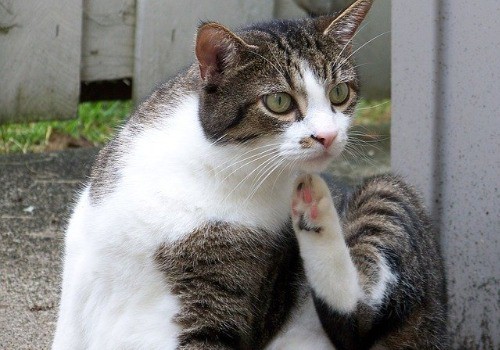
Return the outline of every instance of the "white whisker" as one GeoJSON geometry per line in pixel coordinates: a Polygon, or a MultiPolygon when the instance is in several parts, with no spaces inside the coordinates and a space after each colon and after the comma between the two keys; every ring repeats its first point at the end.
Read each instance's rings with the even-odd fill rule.
{"type": "Polygon", "coordinates": [[[268,152],[276,151],[277,149],[273,147],[280,144],[271,144],[273,145],[268,145],[256,148],[246,152],[238,155],[225,162],[222,163],[213,169],[219,171],[217,172],[222,172],[227,169],[235,165],[245,161],[259,156],[264,154],[268,152]],[[258,149],[262,149],[263,148],[269,148],[257,153],[249,156],[239,160],[238,159],[245,155],[254,151],[258,149]],[[225,168],[219,169],[224,165],[225,165],[228,164],[230,165],[223,167],[225,168]]]}
{"type": "MultiPolygon", "coordinates": [[[[228,179],[228,178],[239,170],[250,164],[259,160],[267,157],[276,155],[279,151],[275,149],[270,149],[272,150],[265,151],[259,154],[257,158],[251,160],[241,165],[237,168],[235,169],[225,177],[222,179],[222,183],[223,182],[228,179]]],[[[260,166],[260,165],[256,168],[257,170],[260,166]]],[[[227,169],[231,167],[228,167],[224,169],[227,169]]],[[[252,158],[254,157],[250,157],[248,158],[252,158]]]]}
{"type": "MultiPolygon", "coordinates": [[[[276,164],[272,165],[271,166],[269,171],[262,173],[265,174],[266,174],[254,188],[251,192],[249,196],[248,195],[245,201],[246,201],[250,200],[257,192],[258,190],[262,185],[277,168],[280,167],[283,162],[283,159],[279,159],[279,160],[276,164]]],[[[262,177],[262,175],[258,177],[262,177]]]]}
{"type": "Polygon", "coordinates": [[[386,34],[390,33],[390,31],[386,31],[378,35],[366,42],[351,53],[339,63],[338,62],[338,66],[334,72],[334,73],[338,71],[350,58],[364,47],[373,41],[386,34]]]}
{"type": "Polygon", "coordinates": [[[374,108],[385,105],[390,104],[390,102],[392,101],[389,100],[385,101],[375,105],[371,105],[368,107],[360,107],[355,110],[359,110],[357,111],[361,110],[366,110],[374,108]]]}
{"type": "MultiPolygon", "coordinates": [[[[224,200],[225,201],[229,198],[231,194],[243,184],[248,179],[257,171],[267,164],[269,161],[269,159],[268,159],[255,168],[240,181],[227,195],[224,200]]],[[[276,156],[276,155],[271,158],[271,159],[276,156]]]]}

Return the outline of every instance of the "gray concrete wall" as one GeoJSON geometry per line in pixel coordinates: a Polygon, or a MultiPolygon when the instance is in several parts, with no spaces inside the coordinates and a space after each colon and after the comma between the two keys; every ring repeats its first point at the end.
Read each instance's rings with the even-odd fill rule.
{"type": "Polygon", "coordinates": [[[500,349],[500,344],[500,209],[500,195],[498,189],[500,175],[500,66],[498,62],[500,55],[500,2],[496,0],[473,2],[465,0],[392,1],[392,104],[393,108],[391,153],[393,170],[402,173],[422,190],[442,235],[442,246],[446,260],[450,306],[450,329],[453,339],[453,349],[500,349]]]}

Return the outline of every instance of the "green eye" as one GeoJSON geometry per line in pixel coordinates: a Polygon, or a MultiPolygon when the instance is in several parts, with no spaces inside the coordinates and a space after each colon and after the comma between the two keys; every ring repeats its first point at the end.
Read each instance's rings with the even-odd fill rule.
{"type": "Polygon", "coordinates": [[[289,94],[282,92],[278,93],[270,94],[264,96],[263,100],[265,105],[270,111],[278,114],[282,114],[287,112],[291,109],[292,105],[292,98],[289,94]]]}
{"type": "Polygon", "coordinates": [[[349,97],[349,92],[350,90],[348,84],[344,83],[340,83],[335,86],[330,90],[329,94],[329,98],[332,104],[335,105],[341,105],[345,103],[349,97]]]}

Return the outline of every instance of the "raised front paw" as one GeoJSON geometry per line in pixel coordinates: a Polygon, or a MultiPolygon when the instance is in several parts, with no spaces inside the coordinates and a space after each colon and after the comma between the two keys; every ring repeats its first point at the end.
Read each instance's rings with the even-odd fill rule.
{"type": "Polygon", "coordinates": [[[322,233],[328,225],[335,221],[337,217],[329,189],[325,182],[319,175],[313,174],[307,174],[299,177],[295,184],[295,188],[292,200],[292,219],[295,231],[306,231],[316,233],[322,233]]]}

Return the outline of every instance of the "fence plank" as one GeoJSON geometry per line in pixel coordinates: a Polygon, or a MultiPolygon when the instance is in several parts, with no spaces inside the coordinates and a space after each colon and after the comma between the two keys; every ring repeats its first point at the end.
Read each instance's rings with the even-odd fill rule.
{"type": "Polygon", "coordinates": [[[82,16],[82,0],[45,0],[41,1],[23,0],[0,0],[0,107],[0,122],[36,120],[43,119],[60,119],[74,117],[76,114],[79,96],[82,16]]]}
{"type": "Polygon", "coordinates": [[[192,0],[181,1],[167,0],[137,0],[137,13],[136,36],[133,97],[136,102],[144,98],[156,85],[192,62],[194,58],[193,49],[194,35],[201,20],[215,20],[232,27],[272,17],[274,2],[265,0],[246,1],[242,0],[214,0],[209,2],[192,0]]]}
{"type": "Polygon", "coordinates": [[[83,0],[83,30],[81,80],[88,81],[111,80],[128,77],[132,77],[133,69],[135,18],[135,0],[83,0]]]}

